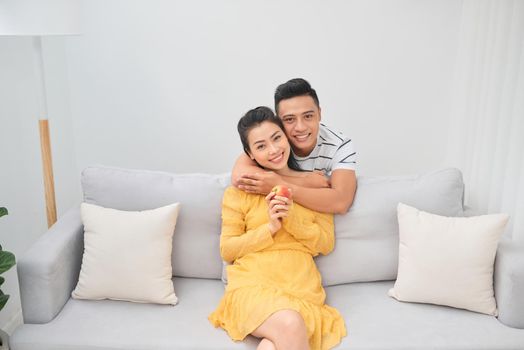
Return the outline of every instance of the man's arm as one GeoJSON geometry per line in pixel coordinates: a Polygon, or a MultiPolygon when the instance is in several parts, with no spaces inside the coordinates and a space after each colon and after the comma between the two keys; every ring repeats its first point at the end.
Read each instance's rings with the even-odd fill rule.
{"type": "Polygon", "coordinates": [[[243,174],[251,174],[261,172],[263,171],[254,160],[252,160],[246,153],[242,153],[237,159],[234,165],[231,176],[231,181],[232,185],[238,188],[240,183],[239,181],[243,174]]]}
{"type": "MultiPolygon", "coordinates": [[[[346,214],[353,202],[357,184],[355,170],[337,169],[332,172],[330,188],[311,188],[299,185],[286,181],[279,183],[290,187],[293,195],[293,200],[305,207],[320,212],[338,214],[346,214]]],[[[262,193],[266,190],[267,182],[266,173],[256,173],[242,179],[241,189],[251,193],[262,193]]]]}
{"type": "Polygon", "coordinates": [[[271,171],[266,171],[258,166],[256,162],[243,153],[237,159],[233,168],[231,176],[231,181],[232,185],[249,193],[255,193],[268,194],[274,186],[284,184],[290,187],[293,185],[304,187],[319,188],[329,187],[329,182],[321,173],[315,172],[310,172],[304,173],[304,176],[281,176],[271,171]],[[249,180],[254,176],[257,181],[257,187],[253,188],[249,186],[254,184],[249,180]]]}
{"type": "Polygon", "coordinates": [[[339,169],[332,172],[331,181],[331,188],[310,188],[294,185],[289,185],[292,191],[293,196],[293,200],[305,207],[320,212],[339,214],[345,214],[352,205],[356,190],[357,184],[355,172],[354,170],[339,169]]]}

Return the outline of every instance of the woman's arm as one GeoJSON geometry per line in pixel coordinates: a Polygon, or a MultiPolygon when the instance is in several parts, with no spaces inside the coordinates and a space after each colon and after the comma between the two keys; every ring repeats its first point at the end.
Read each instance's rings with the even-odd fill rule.
{"type": "Polygon", "coordinates": [[[307,248],[315,256],[320,253],[326,255],[334,249],[334,241],[335,243],[334,230],[333,215],[329,214],[314,212],[308,210],[298,205],[293,205],[289,211],[287,217],[282,220],[284,229],[292,235],[307,248]]]}
{"type": "Polygon", "coordinates": [[[247,254],[259,251],[273,244],[273,235],[267,222],[254,229],[246,231],[245,215],[241,205],[244,203],[241,192],[232,188],[227,188],[224,194],[222,205],[222,230],[220,238],[220,252],[223,259],[228,262],[232,262],[237,259],[247,254]]]}

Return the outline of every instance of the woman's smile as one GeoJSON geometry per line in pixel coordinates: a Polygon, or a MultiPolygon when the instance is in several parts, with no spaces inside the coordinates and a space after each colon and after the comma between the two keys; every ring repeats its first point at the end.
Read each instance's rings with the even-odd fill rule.
{"type": "Polygon", "coordinates": [[[277,155],[277,156],[270,159],[268,160],[270,161],[278,164],[279,163],[283,160],[284,156],[284,152],[282,152],[277,155]]]}

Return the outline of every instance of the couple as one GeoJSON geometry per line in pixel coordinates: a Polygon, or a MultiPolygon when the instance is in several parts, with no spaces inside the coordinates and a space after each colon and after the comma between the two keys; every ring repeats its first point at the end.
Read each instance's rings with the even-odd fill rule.
{"type": "Polygon", "coordinates": [[[333,213],[345,213],[352,202],[356,188],[355,167],[355,154],[350,140],[320,124],[320,108],[315,90],[304,79],[293,79],[279,86],[275,94],[275,107],[278,117],[268,107],[259,107],[249,111],[238,121],[238,130],[245,153],[237,160],[233,173],[233,186],[225,190],[222,207],[222,228],[220,248],[223,259],[234,264],[227,267],[228,283],[224,295],[215,311],[209,315],[210,322],[225,329],[233,340],[242,340],[249,334],[262,339],[257,349],[331,349],[346,335],[345,322],[337,310],[325,304],[325,292],[321,284],[321,277],[312,257],[320,254],[328,254],[334,247],[333,213]],[[284,184],[291,188],[293,199],[277,195],[269,190],[276,184],[284,184]],[[313,170],[325,172],[330,178],[329,183],[322,174],[313,170]]]}

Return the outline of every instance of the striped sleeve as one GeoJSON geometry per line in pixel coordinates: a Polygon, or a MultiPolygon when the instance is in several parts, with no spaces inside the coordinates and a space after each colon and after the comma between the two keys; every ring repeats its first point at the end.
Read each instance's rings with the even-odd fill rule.
{"type": "Polygon", "coordinates": [[[351,139],[345,139],[338,147],[333,157],[332,162],[332,171],[339,169],[356,170],[356,153],[354,143],[351,139]]]}

